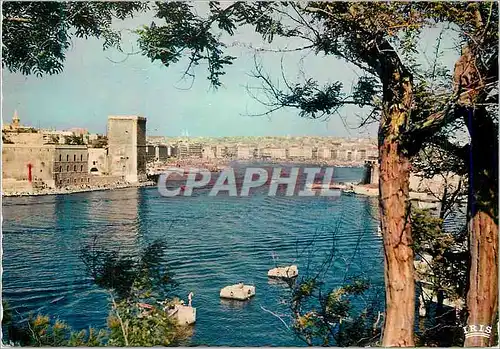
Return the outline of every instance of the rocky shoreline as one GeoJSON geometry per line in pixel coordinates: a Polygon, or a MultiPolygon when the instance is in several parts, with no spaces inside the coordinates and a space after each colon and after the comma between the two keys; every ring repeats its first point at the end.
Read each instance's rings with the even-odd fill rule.
{"type": "Polygon", "coordinates": [[[149,181],[144,182],[134,183],[121,183],[101,185],[99,186],[71,187],[59,188],[55,189],[49,188],[36,190],[28,192],[2,192],[2,197],[13,197],[30,196],[53,195],[60,195],[96,191],[100,191],[120,189],[138,187],[155,186],[157,182],[149,181]]]}

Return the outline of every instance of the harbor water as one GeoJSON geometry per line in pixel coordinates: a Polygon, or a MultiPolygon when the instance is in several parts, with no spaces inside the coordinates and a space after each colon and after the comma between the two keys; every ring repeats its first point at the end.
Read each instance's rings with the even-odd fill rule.
{"type": "MultiPolygon", "coordinates": [[[[374,289],[383,287],[383,259],[381,239],[377,234],[377,199],[353,195],[330,197],[267,196],[265,192],[257,192],[248,197],[208,196],[206,190],[198,190],[190,197],[161,197],[156,187],[150,187],[50,196],[3,198],[3,296],[10,304],[16,316],[25,316],[30,313],[42,313],[66,321],[75,329],[105,326],[109,308],[107,297],[85,274],[83,263],[79,257],[79,250],[97,236],[102,245],[125,253],[132,253],[158,238],[168,243],[167,257],[179,286],[176,293],[186,300],[189,292],[194,292],[193,304],[197,309],[197,321],[189,345],[248,346],[298,346],[305,345],[272,313],[280,315],[285,322],[290,320],[286,302],[287,290],[284,284],[270,282],[266,272],[277,265],[298,264],[300,277],[313,273],[333,250],[334,259],[325,277],[325,288],[333,288],[343,283],[347,276],[364,276],[369,278],[374,289]],[[219,289],[241,281],[256,286],[256,296],[246,302],[227,302],[219,298],[219,289]]],[[[362,168],[336,168],[334,174],[335,182],[357,182],[364,176],[362,168]]]]}

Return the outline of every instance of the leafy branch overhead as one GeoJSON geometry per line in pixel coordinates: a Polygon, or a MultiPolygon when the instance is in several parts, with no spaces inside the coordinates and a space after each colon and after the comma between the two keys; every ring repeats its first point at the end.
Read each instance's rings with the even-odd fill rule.
{"type": "Polygon", "coordinates": [[[47,74],[57,74],[62,72],[67,51],[71,47],[72,37],[83,38],[96,37],[104,40],[103,48],[113,47],[120,48],[120,33],[112,28],[113,19],[122,20],[147,9],[149,5],[139,2],[20,2],[10,1],[2,3],[2,66],[13,72],[19,72],[25,75],[33,74],[40,76],[47,74]]]}
{"type": "MultiPolygon", "coordinates": [[[[221,87],[220,76],[224,75],[224,66],[232,64],[235,57],[224,55],[223,49],[226,47],[215,34],[211,33],[211,27],[218,17],[221,21],[220,26],[231,33],[233,27],[225,21],[227,11],[218,11],[216,15],[211,15],[207,19],[203,19],[193,13],[193,8],[189,3],[181,2],[166,2],[157,4],[156,18],[166,21],[162,25],[152,22],[150,26],[146,26],[136,31],[139,35],[139,45],[143,53],[153,61],[159,60],[166,66],[177,62],[187,54],[189,58],[189,64],[186,70],[187,75],[194,76],[191,72],[191,68],[203,61],[208,62],[209,80],[213,87],[221,87]]],[[[215,11],[214,4],[211,9],[215,11]]]]}

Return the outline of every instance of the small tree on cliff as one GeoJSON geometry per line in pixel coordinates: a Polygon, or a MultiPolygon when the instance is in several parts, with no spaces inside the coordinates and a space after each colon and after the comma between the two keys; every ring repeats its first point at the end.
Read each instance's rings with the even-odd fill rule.
{"type": "Polygon", "coordinates": [[[172,292],[177,285],[173,278],[173,274],[165,258],[166,244],[160,241],[156,241],[149,245],[140,252],[138,256],[129,256],[121,255],[114,251],[100,248],[96,238],[93,242],[81,249],[81,258],[85,265],[88,275],[92,278],[96,285],[106,290],[110,297],[111,305],[111,311],[108,320],[109,334],[108,345],[115,346],[141,346],[170,345],[178,343],[189,335],[189,331],[177,324],[168,314],[168,306],[176,301],[172,292]]]}

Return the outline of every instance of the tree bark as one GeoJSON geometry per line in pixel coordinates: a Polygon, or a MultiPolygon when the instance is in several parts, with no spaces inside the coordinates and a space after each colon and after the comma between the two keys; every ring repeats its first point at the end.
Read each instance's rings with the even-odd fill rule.
{"type": "Polygon", "coordinates": [[[401,139],[408,125],[412,100],[412,86],[411,75],[396,68],[392,68],[392,72],[389,68],[384,85],[384,111],[379,129],[379,154],[380,172],[379,183],[380,197],[379,201],[381,222],[384,244],[385,279],[386,301],[386,313],[382,346],[388,347],[399,346],[397,347],[414,346],[415,289],[412,241],[410,220],[409,191],[410,159],[401,139]]]}
{"type": "Polygon", "coordinates": [[[489,215],[483,212],[478,212],[471,220],[469,225],[470,237],[470,249],[471,257],[469,283],[469,289],[467,294],[468,326],[484,327],[491,326],[490,338],[474,336],[465,339],[464,347],[484,347],[493,345],[493,333],[496,329],[494,322],[498,307],[498,226],[489,215]]]}
{"type": "Polygon", "coordinates": [[[483,106],[475,109],[469,106],[465,117],[471,136],[469,205],[468,217],[470,262],[470,270],[467,296],[468,326],[491,326],[491,332],[490,337],[471,336],[465,339],[464,345],[468,347],[485,346],[493,345],[493,333],[496,329],[495,319],[498,309],[498,170],[498,129],[483,106]]]}

